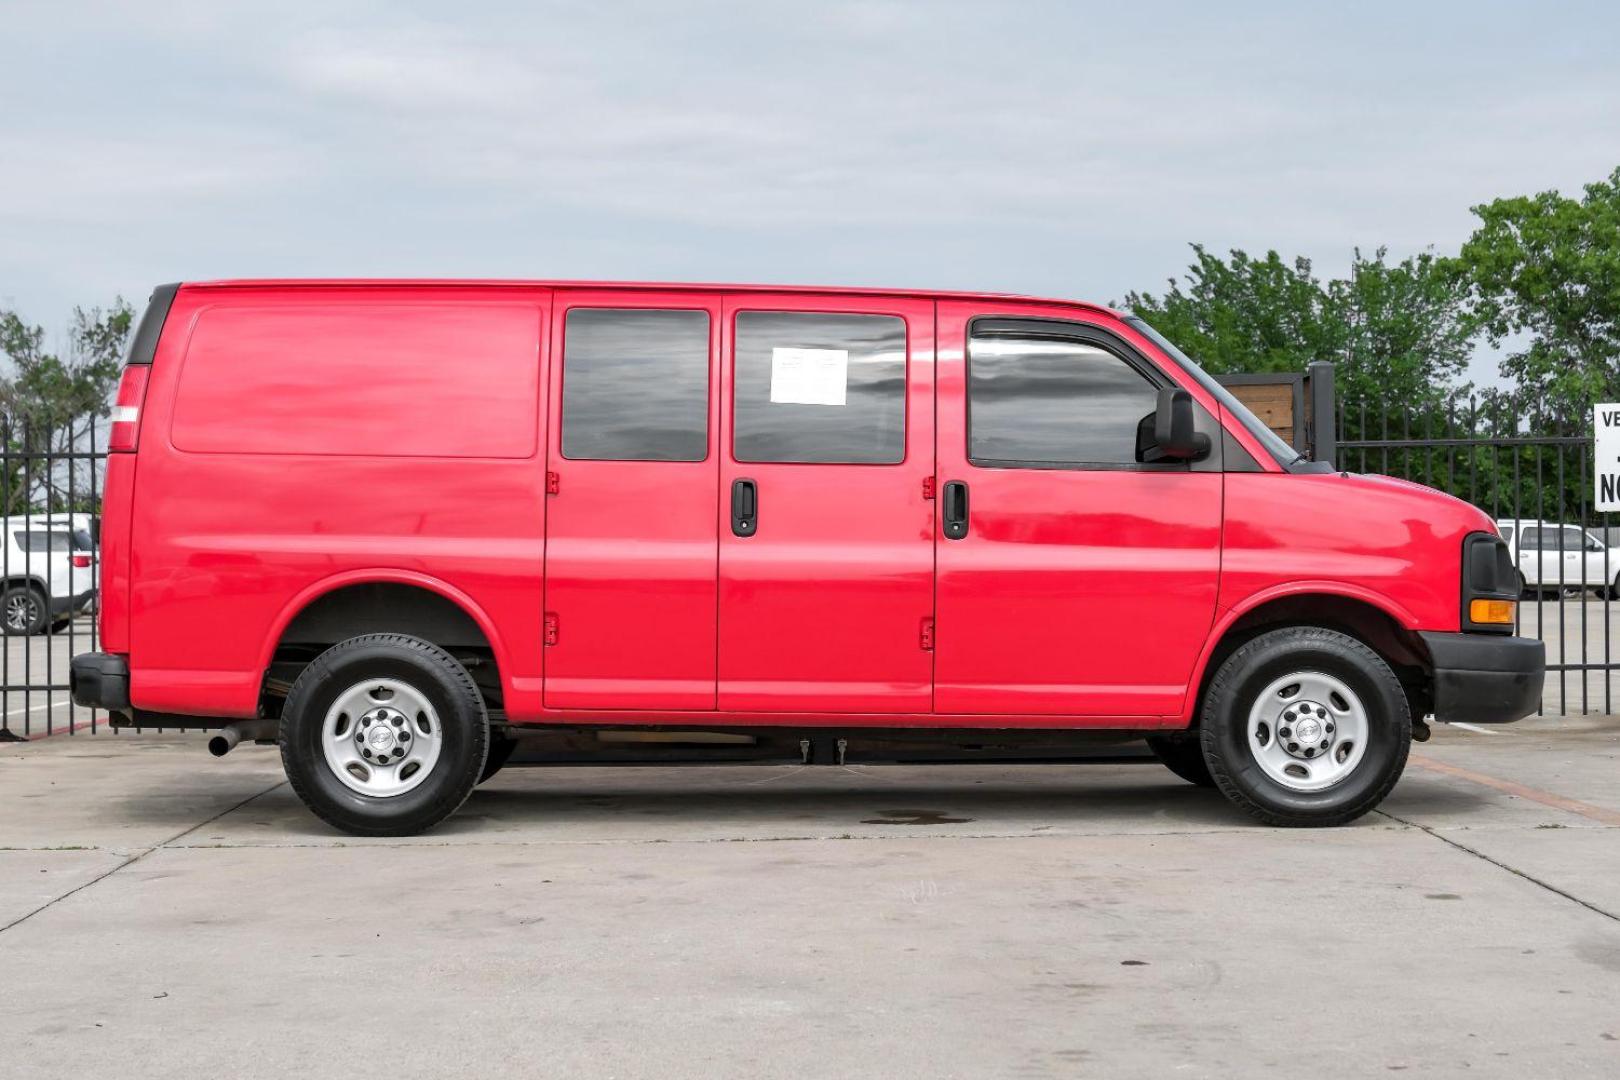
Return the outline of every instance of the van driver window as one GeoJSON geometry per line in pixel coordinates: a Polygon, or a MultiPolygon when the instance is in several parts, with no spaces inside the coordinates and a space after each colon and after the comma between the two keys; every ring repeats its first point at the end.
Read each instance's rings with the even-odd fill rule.
{"type": "Polygon", "coordinates": [[[1135,464],[1138,422],[1156,409],[1157,389],[1143,374],[1114,354],[1093,344],[1033,337],[975,336],[970,341],[968,363],[969,459],[978,465],[1040,467],[1135,464]]]}

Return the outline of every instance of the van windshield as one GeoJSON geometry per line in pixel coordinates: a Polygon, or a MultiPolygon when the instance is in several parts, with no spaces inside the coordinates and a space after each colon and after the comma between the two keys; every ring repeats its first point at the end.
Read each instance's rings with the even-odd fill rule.
{"type": "Polygon", "coordinates": [[[1227,388],[1211,376],[1196,362],[1138,316],[1126,315],[1125,321],[1153,342],[1205,389],[1261,443],[1278,464],[1286,467],[1305,460],[1305,455],[1297,451],[1285,440],[1261,421],[1227,388]]]}

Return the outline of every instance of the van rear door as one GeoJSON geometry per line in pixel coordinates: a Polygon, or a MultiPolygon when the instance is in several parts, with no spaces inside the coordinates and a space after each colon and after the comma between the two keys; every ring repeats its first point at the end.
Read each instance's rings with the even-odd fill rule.
{"type": "Polygon", "coordinates": [[[756,294],[729,295],[725,311],[725,410],[722,426],[719,585],[719,707],[727,711],[870,713],[927,712],[931,707],[932,657],[927,639],[933,614],[933,505],[924,490],[933,473],[933,301],[902,298],[756,294]]]}

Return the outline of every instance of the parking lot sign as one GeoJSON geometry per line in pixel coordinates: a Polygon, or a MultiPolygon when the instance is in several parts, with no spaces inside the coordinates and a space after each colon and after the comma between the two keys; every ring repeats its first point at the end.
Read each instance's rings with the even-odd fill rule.
{"type": "Polygon", "coordinates": [[[1620,404],[1611,403],[1594,405],[1595,460],[1594,475],[1596,486],[1596,510],[1600,512],[1620,511],[1620,404]]]}

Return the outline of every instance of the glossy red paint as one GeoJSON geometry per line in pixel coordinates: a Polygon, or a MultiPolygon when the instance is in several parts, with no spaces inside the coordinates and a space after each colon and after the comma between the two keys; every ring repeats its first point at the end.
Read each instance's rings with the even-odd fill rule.
{"type": "Polygon", "coordinates": [[[382,580],[426,588],[463,608],[489,640],[511,722],[922,727],[1183,727],[1204,670],[1224,630],[1259,605],[1282,596],[1321,593],[1360,599],[1410,629],[1457,630],[1461,538],[1492,527],[1478,510],[1418,486],[1375,478],[1287,473],[1230,417],[1226,437],[1260,464],[1254,472],[985,468],[967,460],[965,348],[969,323],[980,315],[1080,321],[1121,338],[1219,418],[1220,404],[1111,311],[1092,305],[985,295],[893,291],[537,282],[230,282],[182,286],[164,324],[142,406],[138,453],[110,455],[102,537],[104,647],[130,656],[132,701],[138,709],[219,717],[254,716],[280,633],[313,600],[347,584],[382,580]],[[885,314],[905,320],[907,360],[905,452],[899,464],[844,465],[738,462],[733,452],[732,396],[736,316],[750,310],[885,314]],[[682,308],[710,316],[708,451],[700,462],[567,460],[560,429],[566,311],[577,307],[682,308]],[[952,480],[970,484],[971,528],[961,541],[941,537],[938,492],[952,480]],[[729,490],[738,478],[758,484],[759,532],[732,535],[729,490]]]}
{"type": "Polygon", "coordinates": [[[686,292],[571,289],[556,292],[551,351],[548,438],[549,469],[557,475],[557,494],[550,496],[546,548],[546,611],[556,620],[555,644],[546,649],[545,705],[552,709],[636,709],[713,710],[716,696],[718,415],[716,364],[722,321],[719,296],[686,292]],[[561,412],[565,334],[569,309],[638,308],[705,311],[709,322],[709,401],[707,457],[700,462],[568,460],[562,455],[561,412]]]}
{"type": "Polygon", "coordinates": [[[728,296],[726,303],[726,408],[721,472],[720,547],[719,709],[745,712],[928,713],[932,697],[932,657],[919,643],[923,620],[933,617],[933,503],[923,498],[923,482],[934,470],[934,303],[883,296],[852,297],[757,293],[728,296]],[[897,464],[823,464],[739,462],[732,455],[734,346],[737,316],[750,311],[815,312],[892,316],[903,320],[908,344],[904,460],[897,464]],[[732,534],[729,495],[735,480],[747,478],[758,486],[758,530],[750,537],[732,534]]]}

